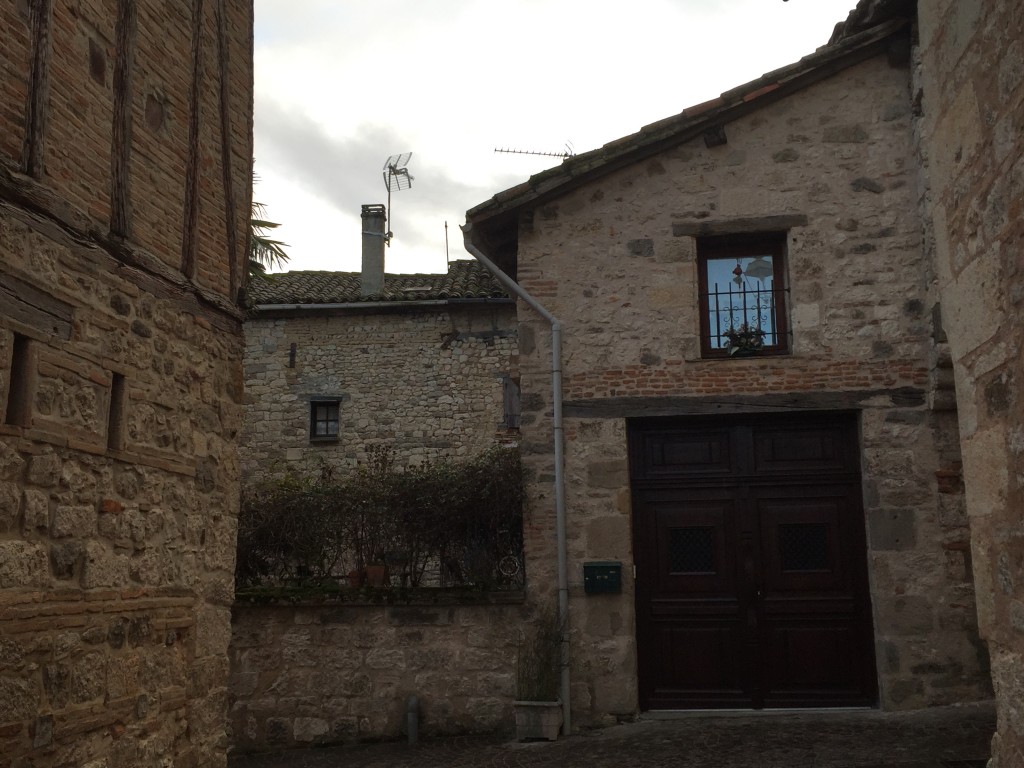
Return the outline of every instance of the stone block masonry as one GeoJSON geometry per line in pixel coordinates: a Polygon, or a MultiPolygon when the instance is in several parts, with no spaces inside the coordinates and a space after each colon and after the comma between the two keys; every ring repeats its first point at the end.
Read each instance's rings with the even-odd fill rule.
{"type": "Polygon", "coordinates": [[[464,305],[383,311],[372,309],[298,317],[249,319],[245,325],[246,408],[242,439],[243,481],[246,485],[262,475],[287,469],[315,472],[324,464],[344,471],[365,458],[368,447],[392,445],[399,466],[442,457],[462,458],[474,456],[506,436],[503,392],[506,379],[518,376],[518,349],[512,305],[464,305]],[[339,401],[338,440],[316,441],[310,437],[310,403],[320,397],[339,401]]]}
{"type": "Polygon", "coordinates": [[[233,612],[231,671],[231,742],[241,752],[399,738],[405,731],[406,704],[410,695],[418,696],[421,735],[503,731],[510,726],[515,689],[516,629],[527,619],[526,606],[514,602],[505,604],[305,605],[236,605],[233,612]]]}
{"type": "Polygon", "coordinates": [[[241,313],[235,302],[243,276],[251,165],[251,4],[232,0],[172,5],[140,0],[63,2],[7,3],[0,11],[0,56],[6,76],[0,87],[0,766],[111,768],[217,766],[225,764],[225,715],[239,469],[235,442],[241,426],[241,313]]]}
{"type": "MultiPolygon", "coordinates": [[[[563,324],[567,505],[575,723],[604,723],[636,711],[638,650],[635,628],[631,497],[627,444],[628,420],[635,417],[679,417],[797,411],[858,411],[860,464],[879,701],[884,709],[910,708],[983,698],[989,694],[987,655],[978,638],[955,417],[948,409],[948,348],[930,309],[938,302],[918,209],[908,69],[877,55],[725,125],[725,142],[709,147],[696,137],[559,194],[519,218],[518,277],[563,324]],[[705,297],[699,294],[697,246],[699,238],[773,231],[786,230],[786,299],[790,332],[788,355],[723,359],[702,358],[700,330],[705,297]],[[622,596],[584,596],[580,564],[588,560],[619,560],[625,565],[622,596]]],[[[554,580],[549,336],[543,323],[521,307],[520,320],[524,455],[532,477],[525,546],[532,598],[554,580]]]]}
{"type": "Polygon", "coordinates": [[[942,0],[918,4],[919,44],[915,99],[921,107],[917,127],[921,160],[921,206],[934,241],[936,274],[955,378],[963,452],[963,476],[971,534],[971,549],[964,553],[976,579],[978,623],[992,659],[992,679],[998,707],[998,729],[992,745],[993,765],[1003,768],[1024,764],[1024,542],[1021,533],[1021,510],[1024,505],[1024,438],[1024,400],[1019,396],[1024,322],[1020,309],[1024,286],[1021,275],[1021,243],[1024,236],[1024,16],[1015,2],[958,3],[942,0]]]}

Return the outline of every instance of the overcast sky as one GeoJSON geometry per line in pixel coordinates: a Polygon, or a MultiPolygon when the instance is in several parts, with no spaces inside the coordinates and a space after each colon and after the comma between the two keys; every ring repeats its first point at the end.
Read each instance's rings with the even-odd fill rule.
{"type": "Polygon", "coordinates": [[[560,158],[494,153],[496,147],[547,152],[586,152],[798,59],[826,43],[836,23],[845,19],[855,0],[361,0],[255,0],[255,168],[259,179],[253,197],[266,205],[266,218],[282,223],[275,235],[289,244],[290,268],[357,271],[360,267],[360,205],[387,201],[382,169],[389,155],[411,151],[412,188],[392,193],[391,228],[395,235],[386,255],[388,272],[440,272],[446,269],[445,221],[451,258],[465,258],[460,228],[467,209],[559,162],[560,158]]]}

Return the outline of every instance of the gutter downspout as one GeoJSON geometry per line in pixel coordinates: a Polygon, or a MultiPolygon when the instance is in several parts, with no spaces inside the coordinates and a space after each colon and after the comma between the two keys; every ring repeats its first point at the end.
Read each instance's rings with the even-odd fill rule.
{"type": "Polygon", "coordinates": [[[569,608],[565,496],[562,386],[561,324],[555,317],[521,286],[507,275],[471,242],[470,231],[473,225],[462,226],[466,250],[488,269],[503,286],[526,303],[546,320],[551,326],[553,421],[555,465],[555,483],[558,607],[561,630],[561,656],[560,693],[563,715],[562,735],[571,735],[569,608]]]}

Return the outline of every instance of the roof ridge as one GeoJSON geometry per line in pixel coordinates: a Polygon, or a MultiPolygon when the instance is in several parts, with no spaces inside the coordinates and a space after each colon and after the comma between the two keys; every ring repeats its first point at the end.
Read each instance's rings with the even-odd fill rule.
{"type": "Polygon", "coordinates": [[[359,272],[319,270],[299,270],[272,274],[266,279],[251,281],[249,287],[250,305],[300,305],[357,304],[361,302],[393,302],[397,304],[432,300],[509,298],[507,293],[483,264],[472,259],[460,259],[449,263],[449,270],[444,273],[386,273],[383,290],[371,296],[361,296],[359,272]]]}
{"type": "Polygon", "coordinates": [[[527,181],[499,192],[490,199],[466,211],[467,221],[483,214],[483,221],[526,204],[537,204],[557,190],[612,171],[624,164],[639,159],[665,148],[669,143],[685,141],[698,136],[702,132],[731,122],[742,114],[757,109],[827,77],[833,65],[844,69],[859,62],[876,47],[908,25],[907,19],[894,17],[825,45],[793,62],[726,91],[713,99],[684,108],[681,112],[641,127],[638,131],[610,141],[600,147],[566,159],[560,164],[531,176],[527,181]]]}

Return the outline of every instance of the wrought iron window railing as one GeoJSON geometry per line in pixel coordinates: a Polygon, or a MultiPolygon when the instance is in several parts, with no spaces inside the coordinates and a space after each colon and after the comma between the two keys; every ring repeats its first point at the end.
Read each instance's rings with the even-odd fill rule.
{"type": "Polygon", "coordinates": [[[697,244],[699,275],[701,349],[703,357],[725,357],[735,355],[779,354],[788,351],[789,343],[785,262],[787,235],[781,232],[700,238],[697,244]]]}
{"type": "Polygon", "coordinates": [[[731,283],[722,285],[716,283],[709,286],[709,291],[701,296],[701,302],[705,315],[705,337],[702,345],[706,353],[727,355],[773,353],[782,352],[788,350],[788,334],[783,315],[788,290],[771,287],[759,287],[735,286],[731,283]]]}

